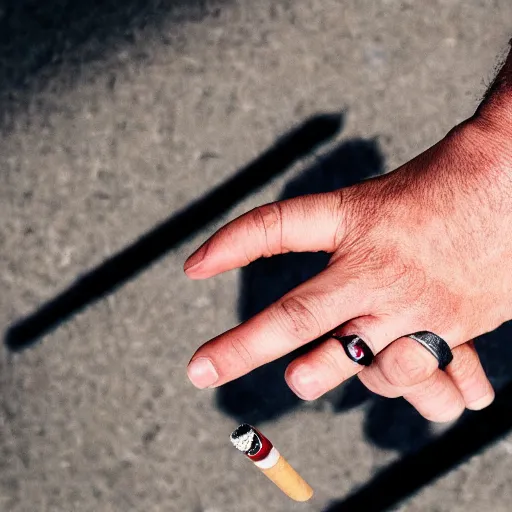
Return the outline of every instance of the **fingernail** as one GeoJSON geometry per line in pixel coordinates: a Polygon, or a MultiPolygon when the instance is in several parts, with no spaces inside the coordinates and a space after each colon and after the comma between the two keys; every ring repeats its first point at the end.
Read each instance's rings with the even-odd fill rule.
{"type": "Polygon", "coordinates": [[[292,371],[289,379],[292,389],[302,398],[306,400],[312,400],[317,398],[323,394],[324,390],[316,376],[317,372],[310,365],[302,364],[292,371]]]}
{"type": "Polygon", "coordinates": [[[218,380],[219,376],[212,362],[208,358],[200,357],[194,360],[188,365],[187,373],[190,380],[195,386],[201,389],[211,386],[218,380]]]}
{"type": "Polygon", "coordinates": [[[187,259],[184,265],[184,269],[186,272],[191,270],[195,270],[200,264],[203,260],[206,254],[207,244],[205,244],[202,246],[187,259]]]}
{"type": "Polygon", "coordinates": [[[357,335],[339,336],[333,333],[333,338],[337,339],[341,344],[347,356],[353,361],[361,365],[368,366],[371,364],[374,358],[374,354],[365,342],[357,335]]]}

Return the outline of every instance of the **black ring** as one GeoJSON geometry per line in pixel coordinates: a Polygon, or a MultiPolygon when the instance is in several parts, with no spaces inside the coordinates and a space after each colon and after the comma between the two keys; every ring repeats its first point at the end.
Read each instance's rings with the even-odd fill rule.
{"type": "Polygon", "coordinates": [[[333,333],[332,337],[340,342],[348,358],[358,364],[365,366],[370,366],[374,358],[374,354],[365,342],[358,335],[340,336],[333,333]]]}
{"type": "Polygon", "coordinates": [[[439,369],[444,370],[453,359],[453,354],[448,344],[440,336],[428,331],[420,331],[406,336],[416,341],[426,348],[438,361],[439,369]]]}

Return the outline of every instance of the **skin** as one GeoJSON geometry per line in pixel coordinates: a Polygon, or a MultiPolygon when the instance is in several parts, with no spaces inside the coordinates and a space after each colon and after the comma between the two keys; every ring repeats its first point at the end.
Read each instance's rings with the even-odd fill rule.
{"type": "Polygon", "coordinates": [[[355,375],[371,390],[386,397],[404,397],[427,419],[438,422],[454,421],[465,409],[481,409],[493,402],[494,394],[471,340],[512,318],[512,140],[512,54],[510,54],[481,105],[470,119],[452,129],[441,141],[395,171],[335,192],[312,195],[262,206],[225,225],[187,260],[184,271],[191,279],[204,279],[248,264],[256,259],[289,252],[324,251],[332,255],[327,268],[251,319],[199,347],[188,365],[188,377],[199,388],[221,386],[328,333],[360,335],[376,356],[371,366],[365,368],[349,360],[339,342],[332,337],[291,362],[284,375],[291,389],[304,400],[313,400],[355,375]],[[421,330],[433,331],[449,343],[455,357],[445,372],[438,369],[436,359],[418,343],[404,336],[421,330]]]}

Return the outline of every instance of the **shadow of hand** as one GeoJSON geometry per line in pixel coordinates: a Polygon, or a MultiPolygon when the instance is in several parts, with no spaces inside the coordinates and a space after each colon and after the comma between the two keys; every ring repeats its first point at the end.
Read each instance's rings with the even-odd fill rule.
{"type": "MultiPolygon", "coordinates": [[[[342,412],[367,402],[370,406],[367,417],[366,436],[379,446],[405,451],[425,442],[429,436],[428,422],[420,416],[404,400],[384,400],[366,390],[358,379],[352,379],[337,390],[331,392],[315,402],[313,407],[323,408],[327,402],[334,412],[342,412]]],[[[239,421],[257,424],[275,419],[304,403],[287,386],[283,377],[287,365],[299,354],[311,349],[310,344],[278,360],[257,369],[249,374],[223,386],[217,392],[217,405],[225,412],[239,421]]],[[[242,270],[239,310],[240,321],[244,321],[258,313],[295,287],[323,270],[329,261],[329,255],[324,253],[285,254],[257,261],[242,270]]],[[[362,140],[358,139],[342,143],[286,186],[279,199],[287,199],[306,194],[325,192],[348,186],[383,172],[383,158],[375,140],[362,140]]]]}
{"type": "MultiPolygon", "coordinates": [[[[429,422],[422,417],[403,399],[384,399],[370,392],[356,379],[352,379],[309,405],[314,408],[322,409],[327,405],[336,414],[364,404],[368,407],[365,424],[366,437],[379,447],[397,450],[404,453],[417,451],[433,437],[429,422]]],[[[217,404],[220,409],[240,422],[259,424],[276,419],[304,403],[287,386],[284,379],[284,373],[287,366],[296,356],[311,349],[311,343],[280,359],[257,369],[251,373],[221,387],[216,393],[217,404]]],[[[322,253],[293,253],[257,261],[242,270],[239,309],[240,320],[245,321],[261,311],[296,286],[312,277],[325,268],[329,260],[329,255],[322,253]]],[[[279,199],[287,199],[306,194],[325,192],[348,186],[383,172],[383,158],[375,140],[364,140],[358,139],[342,143],[329,153],[325,155],[286,186],[279,199]]],[[[478,343],[484,366],[489,371],[492,382],[499,387],[508,381],[511,372],[506,368],[497,346],[501,343],[508,328],[504,327],[494,333],[488,334],[478,343]]],[[[508,351],[512,357],[512,344],[508,351]]]]}

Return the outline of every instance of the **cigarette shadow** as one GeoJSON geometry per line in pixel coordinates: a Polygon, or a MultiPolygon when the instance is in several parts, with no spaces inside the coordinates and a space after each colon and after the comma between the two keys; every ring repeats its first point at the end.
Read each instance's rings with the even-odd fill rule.
{"type": "Polygon", "coordinates": [[[343,115],[338,113],[316,115],[278,139],[276,143],[258,158],[240,170],[231,178],[142,236],[131,245],[114,255],[98,266],[81,276],[69,287],[53,299],[42,305],[38,310],[9,327],[5,335],[5,343],[12,352],[25,349],[85,307],[113,292],[129,280],[134,278],[141,272],[168,252],[202,229],[241,200],[287,169],[297,160],[313,151],[319,146],[326,143],[339,132],[343,121],[343,115]]]}

